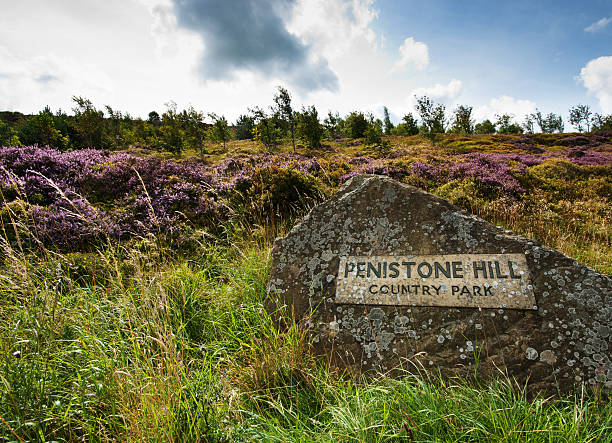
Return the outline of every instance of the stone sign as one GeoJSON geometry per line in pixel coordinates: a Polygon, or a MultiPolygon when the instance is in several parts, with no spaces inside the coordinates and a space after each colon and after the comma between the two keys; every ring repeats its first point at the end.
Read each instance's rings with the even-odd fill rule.
{"type": "Polygon", "coordinates": [[[391,373],[406,371],[439,370],[443,376],[494,376],[505,373],[534,391],[570,390],[583,383],[598,389],[612,390],[612,280],[564,255],[464,212],[443,199],[390,179],[378,176],[358,176],[351,179],[330,199],[314,208],[286,237],[276,240],[272,254],[273,265],[268,290],[267,308],[279,315],[298,322],[309,331],[313,352],[325,356],[331,365],[357,373],[374,369],[391,373]]]}
{"type": "Polygon", "coordinates": [[[419,306],[441,306],[536,309],[532,286],[529,279],[529,272],[524,254],[465,254],[459,255],[395,256],[353,257],[341,258],[336,283],[335,303],[350,303],[419,306]]]}

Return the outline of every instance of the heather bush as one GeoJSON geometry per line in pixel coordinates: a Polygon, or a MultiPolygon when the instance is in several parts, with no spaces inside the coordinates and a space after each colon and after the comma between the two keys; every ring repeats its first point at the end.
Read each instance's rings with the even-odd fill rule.
{"type": "Polygon", "coordinates": [[[569,181],[576,179],[580,172],[580,168],[569,160],[556,158],[552,158],[534,167],[530,170],[530,174],[535,177],[545,180],[550,180],[561,179],[569,181]]]}
{"type": "Polygon", "coordinates": [[[0,152],[1,180],[4,198],[10,200],[20,194],[29,204],[28,219],[32,229],[44,243],[53,244],[61,248],[80,248],[90,243],[98,243],[107,239],[127,238],[148,233],[169,233],[177,229],[177,224],[185,219],[204,227],[212,226],[215,220],[223,217],[224,209],[218,201],[217,182],[212,174],[194,162],[174,162],[153,157],[143,158],[125,153],[111,153],[94,150],[86,150],[63,153],[47,148],[26,147],[22,148],[2,148],[0,152]]]}
{"type": "MultiPolygon", "coordinates": [[[[33,233],[42,244],[53,245],[64,250],[82,250],[111,241],[135,239],[152,234],[161,235],[178,247],[192,248],[197,241],[199,229],[215,235],[230,220],[252,220],[300,213],[356,174],[385,175],[445,196],[467,208],[476,204],[469,201],[468,188],[480,205],[500,199],[520,200],[540,188],[558,200],[564,196],[590,195],[609,196],[609,170],[612,160],[612,152],[602,138],[585,135],[590,144],[567,142],[576,146],[542,149],[532,135],[519,138],[506,136],[490,141],[497,152],[484,152],[479,140],[450,137],[442,143],[435,156],[412,157],[414,150],[361,148],[361,156],[334,155],[327,158],[314,158],[288,153],[267,153],[229,157],[211,166],[195,159],[171,160],[140,153],[87,150],[65,152],[39,147],[8,147],[0,149],[0,190],[5,201],[1,214],[10,241],[16,241],[14,230],[33,233]],[[458,191],[449,193],[455,185],[458,191]]],[[[558,141],[568,137],[544,135],[558,141]]]]}
{"type": "Polygon", "coordinates": [[[444,184],[436,189],[436,194],[448,200],[453,203],[462,207],[470,208],[475,205],[475,200],[480,192],[478,184],[471,179],[467,179],[463,180],[453,180],[444,184]]]}
{"type": "MultiPolygon", "coordinates": [[[[478,185],[481,193],[488,194],[492,197],[502,194],[515,199],[526,191],[515,176],[516,172],[509,165],[506,158],[497,154],[486,154],[472,153],[461,157],[459,161],[452,163],[446,163],[433,165],[420,162],[412,163],[412,172],[424,178],[432,180],[439,184],[443,184],[453,180],[469,179],[478,185]]],[[[520,165],[517,172],[522,172],[520,165]]]]}
{"type": "Polygon", "coordinates": [[[292,214],[319,201],[322,195],[313,176],[299,169],[282,167],[278,165],[271,165],[255,168],[249,178],[241,180],[234,190],[230,190],[228,194],[231,205],[250,219],[254,218],[268,218],[292,214]]]}

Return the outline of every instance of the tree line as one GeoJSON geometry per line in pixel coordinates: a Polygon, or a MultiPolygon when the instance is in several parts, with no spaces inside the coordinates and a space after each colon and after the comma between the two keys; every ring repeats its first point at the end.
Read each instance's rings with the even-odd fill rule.
{"type": "MultiPolygon", "coordinates": [[[[284,87],[278,87],[271,106],[250,108],[231,125],[224,116],[200,111],[191,106],[179,111],[175,102],[167,103],[165,111],[160,115],[157,111],[150,112],[147,119],[135,118],[109,106],[99,109],[88,99],[76,96],[72,98],[74,104],[71,116],[59,109],[56,113],[47,106],[37,114],[28,116],[15,112],[0,112],[0,146],[41,145],[63,150],[90,148],[101,149],[124,149],[135,145],[176,154],[188,149],[205,155],[212,144],[225,144],[232,139],[257,141],[268,149],[289,140],[295,153],[296,141],[312,149],[320,148],[323,139],[362,138],[366,144],[385,146],[383,135],[401,135],[408,136],[421,134],[434,143],[438,134],[448,133],[463,134],[492,134],[551,133],[564,131],[563,117],[553,113],[543,114],[538,110],[525,116],[522,122],[516,122],[511,114],[496,115],[492,122],[489,118],[476,124],[471,106],[461,105],[448,113],[445,106],[426,96],[416,97],[415,112],[404,115],[401,123],[394,125],[385,106],[382,120],[369,113],[354,111],[343,117],[331,111],[321,120],[315,106],[303,106],[299,111],[293,108],[291,95],[284,87]]],[[[593,113],[588,105],[578,105],[569,109],[569,122],[580,132],[612,130],[612,116],[593,113]]]]}

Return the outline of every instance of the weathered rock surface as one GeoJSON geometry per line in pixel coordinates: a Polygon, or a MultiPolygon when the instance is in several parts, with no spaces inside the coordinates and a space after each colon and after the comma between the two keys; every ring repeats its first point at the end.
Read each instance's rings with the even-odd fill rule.
{"type": "Polygon", "coordinates": [[[344,185],[334,197],[313,209],[285,238],[277,239],[273,249],[273,267],[269,288],[269,304],[288,308],[285,314],[309,328],[315,353],[327,355],[333,366],[358,372],[371,369],[386,371],[399,367],[414,372],[417,367],[441,372],[444,376],[477,374],[484,377],[504,372],[522,383],[527,382],[531,391],[568,391],[582,382],[607,391],[612,390],[612,280],[566,256],[530,240],[494,226],[475,216],[467,214],[448,202],[418,189],[381,176],[357,176],[344,185]],[[409,306],[336,303],[335,295],[340,259],[350,256],[390,256],[468,254],[500,254],[525,253],[537,308],[523,309],[430,306],[409,306]]]}

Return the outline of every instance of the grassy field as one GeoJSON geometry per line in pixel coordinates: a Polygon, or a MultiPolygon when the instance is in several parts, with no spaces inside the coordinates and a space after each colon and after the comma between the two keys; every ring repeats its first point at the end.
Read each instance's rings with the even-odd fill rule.
{"type": "Polygon", "coordinates": [[[91,177],[55,185],[73,205],[67,207],[73,217],[56,219],[41,210],[62,208],[51,197],[59,193],[28,177],[27,168],[37,168],[43,173],[70,176],[78,159],[37,153],[19,162],[6,152],[1,168],[14,174],[2,187],[3,265],[0,279],[0,438],[4,441],[391,441],[612,441],[612,403],[585,390],[570,396],[527,398],[524,390],[503,376],[491,381],[447,379],[424,375],[391,379],[382,374],[360,381],[326,368],[325,361],[311,356],[306,332],[297,328],[279,329],[263,307],[269,270],[269,253],[274,237],[284,234],[309,207],[332,193],[350,173],[383,173],[436,193],[490,221],[533,238],[578,259],[604,273],[612,274],[611,218],[612,179],[610,138],[593,142],[579,151],[565,145],[566,134],[526,141],[507,136],[446,137],[433,147],[418,137],[388,139],[391,148],[368,147],[350,140],[333,141],[317,154],[299,148],[300,157],[285,154],[286,145],[265,156],[253,142],[231,142],[223,153],[219,149],[196,163],[219,179],[205,183],[223,198],[178,231],[164,228],[164,213],[156,208],[186,189],[185,183],[205,182],[186,157],[167,159],[185,170],[122,157],[90,160],[91,177]],[[102,192],[105,185],[120,188],[122,173],[134,181],[123,199],[102,192]],[[60,228],[75,234],[60,248],[49,243],[60,228]],[[133,234],[113,237],[114,226],[134,226],[133,234]],[[108,232],[91,231],[92,221],[111,225],[108,232]],[[142,194],[147,189],[143,212],[131,192],[142,194]],[[76,189],[96,211],[76,201],[76,189]],[[131,221],[119,208],[129,205],[131,221]],[[85,187],[97,180],[100,188],[85,187]],[[156,174],[145,174],[154,165],[156,174]],[[162,172],[170,178],[159,182],[162,172]]]}

